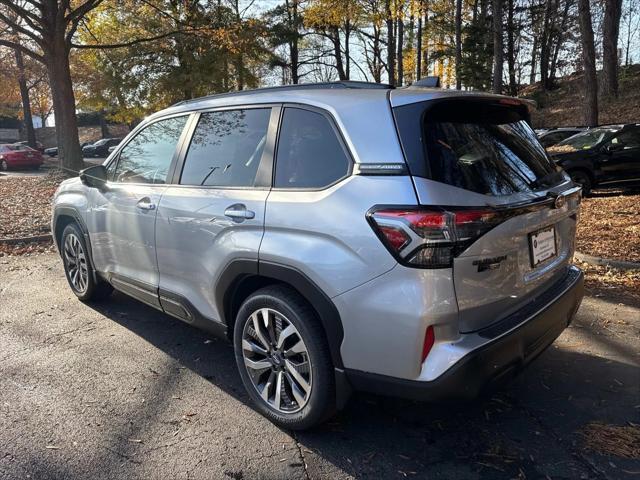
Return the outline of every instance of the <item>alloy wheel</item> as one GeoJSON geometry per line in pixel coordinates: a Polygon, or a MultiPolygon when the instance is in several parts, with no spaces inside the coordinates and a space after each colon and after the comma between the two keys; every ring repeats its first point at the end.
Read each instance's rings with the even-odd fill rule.
{"type": "Polygon", "coordinates": [[[77,292],[84,293],[88,286],[88,269],[86,257],[83,246],[76,234],[71,233],[66,236],[64,243],[64,259],[70,282],[77,292]]]}
{"type": "Polygon", "coordinates": [[[294,413],[302,409],[308,402],[312,388],[312,374],[310,357],[306,346],[298,330],[282,313],[270,308],[262,308],[252,313],[245,323],[242,336],[242,352],[245,368],[254,387],[264,402],[277,411],[283,413],[294,413]]]}

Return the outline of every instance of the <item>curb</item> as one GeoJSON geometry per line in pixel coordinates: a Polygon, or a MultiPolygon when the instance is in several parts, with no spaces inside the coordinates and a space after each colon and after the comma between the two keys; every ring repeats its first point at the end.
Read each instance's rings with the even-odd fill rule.
{"type": "Polygon", "coordinates": [[[3,238],[5,239],[0,238],[0,245],[2,244],[7,245],[11,245],[23,243],[39,243],[52,240],[51,234],[42,234],[44,235],[31,236],[27,237],[9,238],[3,238]]]}
{"type": "Polygon", "coordinates": [[[627,271],[640,270],[640,262],[622,261],[618,260],[614,260],[593,256],[586,254],[581,253],[576,251],[573,257],[578,261],[583,262],[591,265],[602,266],[606,266],[621,270],[627,271]]]}

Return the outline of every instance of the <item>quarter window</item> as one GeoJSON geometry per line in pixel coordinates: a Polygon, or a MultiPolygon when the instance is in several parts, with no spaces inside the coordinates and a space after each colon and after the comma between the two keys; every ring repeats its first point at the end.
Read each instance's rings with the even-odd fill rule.
{"type": "Polygon", "coordinates": [[[123,148],[119,155],[119,159],[114,173],[113,180],[118,182],[163,184],[167,182],[167,175],[180,137],[188,116],[180,116],[158,121],[144,128],[123,148]]]}
{"type": "Polygon", "coordinates": [[[319,188],[327,186],[342,178],[348,173],[350,161],[329,120],[323,114],[296,108],[285,108],[278,145],[276,164],[275,187],[282,188],[319,188]]]}
{"type": "Polygon", "coordinates": [[[266,141],[271,109],[267,108],[210,112],[201,114],[186,157],[180,183],[186,185],[230,187],[247,187],[254,186],[257,173],[266,141]]]}

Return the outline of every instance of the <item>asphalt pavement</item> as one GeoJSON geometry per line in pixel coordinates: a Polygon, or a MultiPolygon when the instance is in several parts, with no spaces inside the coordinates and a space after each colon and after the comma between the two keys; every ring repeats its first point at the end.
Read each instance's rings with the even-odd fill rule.
{"type": "Polygon", "coordinates": [[[239,378],[230,345],[117,293],[106,303],[85,305],[75,299],[68,287],[57,255],[50,253],[28,257],[0,257],[0,479],[51,478],[134,479],[200,478],[215,479],[427,478],[484,479],[536,478],[597,479],[639,478],[640,461],[587,448],[586,427],[594,422],[619,426],[640,424],[640,310],[599,297],[586,298],[572,326],[516,380],[491,397],[466,404],[433,405],[357,394],[336,418],[316,430],[293,434],[278,428],[252,410],[239,378]]]}

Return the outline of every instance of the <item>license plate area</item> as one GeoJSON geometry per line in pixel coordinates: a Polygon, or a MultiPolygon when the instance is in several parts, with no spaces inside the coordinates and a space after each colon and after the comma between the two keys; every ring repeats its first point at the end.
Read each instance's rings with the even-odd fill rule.
{"type": "Polygon", "coordinates": [[[542,229],[529,233],[529,244],[531,267],[535,268],[539,265],[547,260],[557,256],[556,237],[555,226],[549,226],[542,229]]]}

